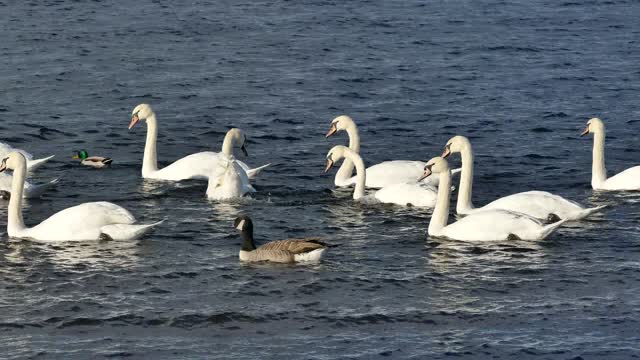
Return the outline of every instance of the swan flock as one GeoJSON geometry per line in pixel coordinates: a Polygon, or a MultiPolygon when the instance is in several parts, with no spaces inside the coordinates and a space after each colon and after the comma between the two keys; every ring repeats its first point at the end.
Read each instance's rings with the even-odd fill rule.
{"type": "MultiPolygon", "coordinates": [[[[578,221],[602,210],[605,205],[588,207],[548,191],[534,190],[504,196],[480,207],[473,206],[472,195],[475,155],[469,138],[461,135],[452,136],[444,145],[442,154],[426,162],[415,160],[389,160],[366,167],[360,151],[360,136],[355,120],[342,114],[331,121],[326,138],[344,131],[348,138],[348,146],[338,145],[332,147],[326,155],[326,173],[342,160],[333,180],[335,187],[353,187],[352,199],[367,204],[377,203],[428,208],[434,209],[427,229],[430,237],[467,241],[543,240],[569,221],[578,221]],[[453,174],[459,174],[455,212],[460,218],[449,224],[450,201],[453,185],[453,174]],[[450,169],[448,160],[459,153],[462,169],[450,169]]],[[[53,156],[36,159],[28,152],[0,142],[0,192],[2,198],[9,199],[7,232],[10,237],[45,242],[98,240],[130,240],[139,238],[164,222],[139,223],[127,209],[109,202],[94,202],[84,203],[59,211],[33,227],[26,227],[23,216],[23,198],[39,197],[49,189],[59,183],[59,178],[40,185],[27,182],[27,176],[47,163],[53,156]]],[[[217,201],[230,201],[257,191],[251,183],[270,163],[253,168],[236,158],[236,150],[247,156],[247,136],[243,130],[234,127],[226,133],[219,152],[205,151],[187,155],[162,168],[158,167],[157,141],[159,128],[156,115],[149,104],[140,104],[133,109],[128,127],[130,131],[140,122],[146,123],[146,138],[141,167],[141,178],[157,181],[177,181],[192,179],[207,180],[206,198],[217,201]]],[[[246,262],[267,261],[284,263],[319,260],[329,246],[317,238],[278,240],[256,247],[253,238],[253,222],[248,216],[240,214],[233,225],[243,236],[239,259],[246,262]]],[[[640,190],[640,166],[632,167],[611,177],[607,176],[604,159],[605,128],[603,120],[595,118],[589,120],[581,136],[593,134],[592,175],[591,185],[594,190],[640,190]]],[[[84,149],[74,156],[84,166],[109,169],[112,159],[103,157],[89,157],[84,149]]]]}

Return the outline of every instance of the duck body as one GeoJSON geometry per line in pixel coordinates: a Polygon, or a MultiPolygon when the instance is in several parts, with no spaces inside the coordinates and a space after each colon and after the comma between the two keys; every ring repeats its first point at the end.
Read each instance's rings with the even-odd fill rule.
{"type": "Polygon", "coordinates": [[[76,153],[73,157],[73,159],[80,159],[80,164],[86,166],[96,168],[103,168],[111,165],[113,161],[111,158],[98,156],[89,156],[86,150],[81,150],[76,153]]]}
{"type": "Polygon", "coordinates": [[[266,243],[261,246],[256,248],[253,238],[253,223],[249,217],[244,215],[237,218],[234,223],[234,227],[241,232],[243,239],[242,246],[238,256],[241,262],[264,262],[283,263],[316,262],[321,260],[328,246],[317,237],[313,237],[297,239],[290,239],[273,241],[266,243]]]}

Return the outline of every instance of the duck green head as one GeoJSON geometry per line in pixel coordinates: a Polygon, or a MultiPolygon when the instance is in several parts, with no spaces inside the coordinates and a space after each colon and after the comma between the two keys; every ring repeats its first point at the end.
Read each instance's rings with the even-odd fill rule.
{"type": "Polygon", "coordinates": [[[88,155],[87,151],[83,150],[79,151],[77,151],[75,155],[71,158],[76,159],[84,160],[88,158],[88,155]]]}

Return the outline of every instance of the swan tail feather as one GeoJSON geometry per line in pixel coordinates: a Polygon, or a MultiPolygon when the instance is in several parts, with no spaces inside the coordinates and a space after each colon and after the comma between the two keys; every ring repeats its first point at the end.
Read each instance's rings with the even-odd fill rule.
{"type": "Polygon", "coordinates": [[[271,165],[271,163],[269,163],[256,168],[246,170],[247,175],[249,179],[252,179],[259,174],[262,170],[271,165]]]}
{"type": "Polygon", "coordinates": [[[38,198],[40,197],[47,191],[58,184],[60,180],[60,178],[56,178],[56,179],[46,183],[38,185],[34,185],[30,187],[28,193],[26,190],[23,195],[27,198],[38,198]]]}
{"type": "Polygon", "coordinates": [[[103,226],[101,229],[101,233],[106,235],[115,240],[134,240],[139,238],[147,233],[157,226],[161,224],[167,220],[164,219],[157,222],[149,224],[115,224],[103,226]]]}
{"type": "Polygon", "coordinates": [[[35,170],[47,162],[55,156],[56,155],[52,155],[47,157],[39,159],[35,159],[27,162],[27,170],[31,172],[35,170]]]}
{"type": "Polygon", "coordinates": [[[578,220],[583,219],[593,214],[598,212],[603,209],[607,207],[609,205],[601,205],[603,206],[599,206],[591,208],[587,208],[581,211],[580,211],[573,216],[570,217],[569,220],[578,220]]]}
{"type": "Polygon", "coordinates": [[[451,170],[451,174],[453,175],[455,174],[459,174],[462,170],[462,168],[458,168],[451,170]]]}
{"type": "Polygon", "coordinates": [[[544,226],[540,234],[539,239],[539,240],[543,240],[544,239],[554,232],[562,225],[566,222],[568,221],[568,219],[564,219],[554,223],[544,226]]]}

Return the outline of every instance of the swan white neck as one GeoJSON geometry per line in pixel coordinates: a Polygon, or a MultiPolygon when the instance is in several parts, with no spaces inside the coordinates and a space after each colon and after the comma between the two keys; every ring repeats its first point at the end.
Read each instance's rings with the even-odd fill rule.
{"type": "Polygon", "coordinates": [[[155,113],[153,113],[146,119],[147,129],[147,135],[144,153],[143,163],[142,168],[142,172],[143,176],[148,175],[158,170],[157,161],[157,127],[157,123],[155,113]]]}
{"type": "Polygon", "coordinates": [[[474,209],[471,199],[472,195],[472,190],[474,171],[474,157],[473,150],[470,144],[464,146],[460,152],[462,161],[462,168],[460,176],[460,189],[459,189],[456,207],[456,212],[460,214],[465,214],[474,209]]]}
{"type": "Polygon", "coordinates": [[[436,204],[428,228],[428,234],[432,236],[439,236],[442,232],[443,228],[447,226],[448,217],[449,215],[451,184],[451,174],[450,169],[441,173],[440,174],[436,204]]]}
{"type": "Polygon", "coordinates": [[[222,153],[228,156],[229,156],[233,155],[233,146],[235,142],[236,138],[236,134],[231,132],[227,132],[224,139],[222,147],[222,153]]]}
{"type": "MultiPolygon", "coordinates": [[[[354,163],[349,159],[345,158],[341,166],[337,172],[335,178],[335,183],[337,184],[345,182],[350,178],[351,178],[354,167],[354,163]]],[[[355,123],[352,122],[345,128],[349,138],[349,148],[358,154],[360,150],[360,140],[358,131],[357,127],[355,123]]]]}
{"type": "Polygon", "coordinates": [[[602,131],[598,131],[594,133],[594,139],[592,159],[592,188],[601,188],[604,184],[607,179],[607,175],[606,170],[604,156],[605,135],[605,131],[603,128],[602,131]]]}
{"type": "Polygon", "coordinates": [[[24,162],[13,171],[13,176],[10,201],[9,200],[8,218],[7,231],[10,237],[11,236],[25,229],[25,227],[22,212],[22,206],[24,185],[26,174],[26,162],[24,162]]]}
{"type": "Polygon", "coordinates": [[[355,165],[356,173],[356,182],[353,197],[355,200],[362,198],[365,194],[366,172],[364,163],[361,157],[357,152],[353,151],[345,151],[344,154],[345,161],[349,160],[355,165]]]}

